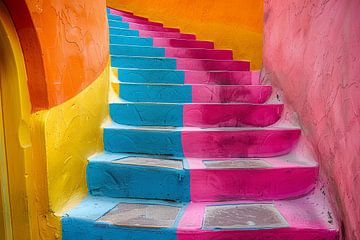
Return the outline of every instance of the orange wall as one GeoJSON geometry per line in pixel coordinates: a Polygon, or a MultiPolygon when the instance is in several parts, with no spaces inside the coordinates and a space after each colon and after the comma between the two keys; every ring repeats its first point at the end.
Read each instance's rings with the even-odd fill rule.
{"type": "Polygon", "coordinates": [[[151,20],[163,22],[166,26],[175,27],[180,27],[182,31],[196,34],[199,39],[208,40],[213,40],[218,48],[233,49],[235,58],[238,59],[247,59],[252,61],[252,69],[260,69],[262,64],[263,1],[264,0],[254,0],[250,1],[244,0],[228,0],[224,1],[204,0],[107,0],[108,6],[133,12],[138,15],[149,17],[151,20]]]}
{"type": "Polygon", "coordinates": [[[33,111],[49,108],[60,104],[76,95],[84,89],[97,78],[104,69],[108,60],[108,35],[105,11],[105,0],[61,0],[63,1],[51,0],[42,1],[34,0],[4,0],[11,14],[19,35],[25,58],[29,81],[29,88],[33,111]]]}

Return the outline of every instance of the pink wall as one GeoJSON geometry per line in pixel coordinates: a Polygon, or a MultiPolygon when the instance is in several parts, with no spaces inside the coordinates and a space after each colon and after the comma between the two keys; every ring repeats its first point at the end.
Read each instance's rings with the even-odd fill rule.
{"type": "Polygon", "coordinates": [[[323,178],[327,184],[329,191],[328,195],[337,209],[338,217],[345,237],[352,240],[360,239],[360,96],[360,0],[355,0],[265,0],[264,64],[264,81],[270,81],[282,91],[286,100],[299,115],[300,121],[304,129],[304,133],[312,143],[318,155],[323,178]]]}

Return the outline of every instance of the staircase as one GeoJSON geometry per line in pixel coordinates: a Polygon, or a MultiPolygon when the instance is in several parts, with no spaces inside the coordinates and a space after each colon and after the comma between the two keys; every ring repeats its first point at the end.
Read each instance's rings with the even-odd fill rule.
{"type": "Polygon", "coordinates": [[[113,89],[119,95],[110,102],[110,114],[112,121],[103,125],[105,152],[91,157],[87,169],[87,180],[89,195],[85,200],[65,214],[62,219],[63,239],[90,240],[233,240],[237,239],[252,240],[333,240],[338,239],[338,232],[325,198],[320,191],[315,191],[318,175],[318,165],[305,150],[301,138],[301,130],[280,120],[285,105],[272,97],[272,86],[259,85],[259,73],[250,71],[250,62],[233,60],[232,50],[215,50],[213,42],[196,40],[195,35],[180,33],[179,29],[165,27],[161,24],[123,11],[108,9],[111,59],[112,67],[116,70],[118,79],[112,82],[113,89]]]}

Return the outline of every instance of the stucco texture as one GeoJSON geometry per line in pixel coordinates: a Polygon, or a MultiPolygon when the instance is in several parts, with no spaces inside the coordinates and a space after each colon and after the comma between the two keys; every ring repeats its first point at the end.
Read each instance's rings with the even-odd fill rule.
{"type": "Polygon", "coordinates": [[[329,190],[328,195],[337,211],[337,216],[340,221],[342,234],[345,239],[360,239],[360,145],[359,137],[360,129],[360,66],[360,22],[358,18],[360,10],[360,2],[356,0],[339,1],[335,0],[319,0],[300,1],[266,0],[265,5],[264,50],[264,82],[270,81],[283,92],[286,100],[297,112],[306,137],[311,141],[317,154],[323,179],[329,190]]]}
{"type": "Polygon", "coordinates": [[[253,1],[239,0],[216,1],[210,0],[115,0],[107,0],[107,6],[133,12],[138,15],[147,17],[154,21],[162,22],[165,26],[174,27],[179,27],[183,32],[196,34],[198,39],[214,41],[217,48],[228,49],[233,49],[235,59],[241,59],[250,60],[252,64],[252,69],[260,69],[262,62],[263,16],[263,0],[251,0],[253,1]]]}
{"type": "Polygon", "coordinates": [[[102,72],[108,60],[108,35],[106,13],[106,0],[99,1],[79,0],[75,1],[71,0],[48,0],[44,1],[34,0],[3,0],[10,12],[19,36],[25,59],[29,82],[29,90],[33,111],[50,108],[58,105],[75,96],[93,82],[102,72]]]}

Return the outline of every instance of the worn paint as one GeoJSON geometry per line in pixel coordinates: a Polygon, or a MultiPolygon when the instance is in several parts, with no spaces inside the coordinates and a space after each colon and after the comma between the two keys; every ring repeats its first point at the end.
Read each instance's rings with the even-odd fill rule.
{"type": "Polygon", "coordinates": [[[354,240],[360,238],[360,184],[359,137],[360,127],[359,116],[360,102],[359,98],[360,52],[360,22],[358,18],[360,7],[360,2],[355,0],[343,1],[330,0],[326,1],[292,1],[270,0],[265,3],[265,29],[264,52],[265,81],[270,81],[280,89],[288,103],[294,108],[304,129],[305,134],[315,149],[324,181],[330,191],[327,195],[332,201],[337,210],[337,217],[341,222],[344,238],[354,240]]]}
{"type": "Polygon", "coordinates": [[[301,134],[301,130],[297,128],[211,128],[208,129],[194,128],[150,127],[136,127],[113,124],[109,124],[104,127],[104,142],[105,150],[116,153],[123,152],[131,153],[160,154],[170,155],[180,157],[184,156],[189,157],[229,157],[266,157],[277,156],[289,153],[295,146],[301,134]]]}
{"type": "Polygon", "coordinates": [[[189,170],[169,168],[122,164],[115,163],[114,161],[123,159],[129,155],[115,154],[111,157],[104,155],[98,155],[91,159],[87,168],[87,182],[90,194],[96,196],[100,196],[128,198],[155,199],[172,200],[170,201],[186,202],[190,200],[190,183],[189,170]]]}
{"type": "MultiPolygon", "coordinates": [[[[119,124],[138,126],[148,126],[199,127],[240,127],[245,126],[264,127],[269,126],[275,123],[280,119],[283,108],[283,104],[255,104],[233,103],[191,103],[187,104],[175,103],[112,103],[110,106],[110,115],[113,121],[119,124]]],[[[171,95],[176,98],[176,94],[171,95]]],[[[145,100],[144,102],[149,102],[145,100]]]]}
{"type": "MultiPolygon", "coordinates": [[[[125,240],[130,239],[134,240],[151,239],[184,240],[227,239],[234,239],[244,238],[254,240],[260,237],[268,239],[286,239],[307,240],[318,239],[337,240],[337,234],[332,225],[327,222],[327,213],[323,211],[326,204],[322,202],[322,207],[313,208],[313,204],[320,201],[313,196],[306,199],[283,201],[276,201],[271,205],[272,209],[278,216],[281,220],[282,228],[275,228],[265,224],[261,227],[249,229],[243,229],[235,227],[230,229],[223,228],[211,229],[204,229],[203,225],[205,216],[205,209],[209,206],[227,207],[232,205],[243,206],[251,206],[255,204],[262,204],[268,206],[269,202],[262,202],[240,201],[216,203],[199,203],[177,204],[156,200],[119,199],[115,198],[96,197],[89,196],[84,201],[71,211],[65,213],[62,219],[64,240],[73,239],[95,239],[100,238],[108,240],[113,239],[125,240]],[[108,222],[102,222],[103,216],[114,209],[117,205],[121,207],[121,203],[130,204],[161,205],[178,207],[182,209],[177,216],[174,224],[169,228],[152,228],[136,227],[137,223],[144,221],[143,216],[136,220],[134,225],[128,227],[118,226],[108,222]],[[303,218],[298,218],[300,214],[303,218]],[[255,235],[253,230],[257,230],[255,235]]],[[[142,214],[140,209],[141,216],[147,214],[145,210],[142,214]]]]}
{"type": "Polygon", "coordinates": [[[106,13],[106,5],[105,0],[101,1],[88,1],[84,0],[78,1],[65,0],[59,1],[54,0],[48,1],[26,0],[5,0],[5,3],[9,9],[15,23],[25,57],[29,80],[29,88],[33,111],[44,109],[58,105],[75,96],[97,79],[102,72],[108,61],[108,35],[106,13]]]}
{"type": "Polygon", "coordinates": [[[179,27],[185,32],[196,33],[200,39],[211,40],[215,42],[217,48],[234,49],[234,57],[237,59],[248,59],[253,63],[252,68],[257,69],[261,68],[262,54],[263,6],[263,0],[249,1],[220,1],[212,2],[205,0],[194,1],[188,0],[155,0],[127,0],[123,1],[111,0],[107,0],[108,6],[133,12],[140,15],[148,17],[152,20],[163,22],[166,26],[179,27]],[[156,4],[156,8],[152,7],[156,4]]]}
{"type": "Polygon", "coordinates": [[[264,85],[223,85],[191,84],[166,84],[152,83],[154,84],[137,83],[116,82],[112,85],[121,85],[120,98],[126,101],[133,102],[184,103],[232,103],[237,102],[261,104],[266,102],[270,97],[272,93],[272,87],[264,85]]]}

